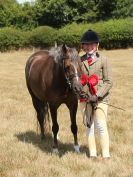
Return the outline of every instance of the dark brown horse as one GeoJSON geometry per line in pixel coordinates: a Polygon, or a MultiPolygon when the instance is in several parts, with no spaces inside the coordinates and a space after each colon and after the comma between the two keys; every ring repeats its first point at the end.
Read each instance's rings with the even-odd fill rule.
{"type": "Polygon", "coordinates": [[[28,59],[25,70],[27,87],[31,96],[34,107],[37,113],[37,118],[40,124],[41,134],[42,138],[44,138],[44,125],[43,125],[48,108],[49,107],[51,115],[52,121],[52,129],[54,137],[54,147],[57,151],[58,146],[57,135],[59,127],[57,120],[57,109],[62,103],[66,104],[70,112],[71,124],[71,130],[74,136],[74,146],[77,151],[79,151],[77,136],[76,113],[77,111],[78,101],[76,93],[80,94],[82,87],[80,83],[79,77],[80,71],[81,73],[80,66],[80,59],[76,50],[77,49],[67,47],[66,45],[63,45],[59,47],[54,47],[47,51],[39,51],[35,53],[28,59]]]}

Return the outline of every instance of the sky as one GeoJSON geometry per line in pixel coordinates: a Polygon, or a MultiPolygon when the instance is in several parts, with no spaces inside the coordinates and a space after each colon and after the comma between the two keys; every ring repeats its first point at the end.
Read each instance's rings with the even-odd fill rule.
{"type": "Polygon", "coordinates": [[[20,3],[29,2],[35,1],[33,0],[16,0],[20,3]]]}

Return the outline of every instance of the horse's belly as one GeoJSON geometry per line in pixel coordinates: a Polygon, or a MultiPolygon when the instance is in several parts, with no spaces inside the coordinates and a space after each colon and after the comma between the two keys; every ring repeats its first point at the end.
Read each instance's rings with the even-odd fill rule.
{"type": "Polygon", "coordinates": [[[50,102],[58,102],[59,100],[63,100],[67,97],[65,97],[66,95],[66,90],[65,88],[61,88],[57,86],[58,87],[53,87],[53,85],[49,85],[46,83],[43,84],[43,87],[41,84],[43,83],[38,81],[40,80],[31,80],[30,86],[32,90],[32,91],[36,97],[43,101],[50,102]]]}
{"type": "Polygon", "coordinates": [[[43,101],[51,102],[51,100],[55,100],[58,96],[59,98],[60,93],[60,89],[58,88],[59,89],[54,89],[52,84],[48,83],[46,79],[44,81],[40,78],[35,78],[32,74],[32,77],[30,79],[30,87],[34,95],[38,98],[43,101]]]}

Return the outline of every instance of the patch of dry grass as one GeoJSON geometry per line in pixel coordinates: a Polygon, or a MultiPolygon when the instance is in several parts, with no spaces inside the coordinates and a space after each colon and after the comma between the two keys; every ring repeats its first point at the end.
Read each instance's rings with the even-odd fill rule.
{"type": "Polygon", "coordinates": [[[112,159],[109,161],[104,161],[100,159],[96,161],[94,161],[88,158],[88,151],[86,137],[86,130],[82,123],[82,118],[79,109],[77,117],[79,132],[79,142],[81,145],[81,154],[76,154],[73,150],[73,137],[70,128],[70,124],[69,115],[66,107],[63,104],[58,111],[59,115],[58,119],[60,127],[59,138],[60,136],[60,156],[52,154],[52,145],[53,139],[50,134],[45,141],[41,142],[40,137],[37,132],[36,117],[31,101],[31,99],[28,93],[25,82],[24,71],[25,64],[28,57],[33,52],[29,51],[23,51],[0,54],[0,117],[1,121],[0,126],[0,176],[5,177],[84,177],[133,177],[133,131],[132,133],[133,117],[132,109],[133,103],[133,85],[132,81],[133,77],[133,62],[132,58],[133,54],[133,49],[127,49],[129,50],[124,50],[102,51],[102,53],[110,58],[113,68],[114,85],[112,91],[111,104],[125,108],[126,112],[121,111],[110,107],[109,110],[108,122],[111,145],[110,144],[112,159]]]}

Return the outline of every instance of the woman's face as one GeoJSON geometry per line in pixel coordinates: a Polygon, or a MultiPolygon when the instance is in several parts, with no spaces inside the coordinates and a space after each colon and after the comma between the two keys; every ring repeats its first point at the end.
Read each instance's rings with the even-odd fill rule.
{"type": "Polygon", "coordinates": [[[82,44],[82,46],[83,50],[87,53],[92,53],[96,51],[97,51],[98,44],[96,43],[89,43],[91,44],[87,43],[86,43],[82,44]]]}

